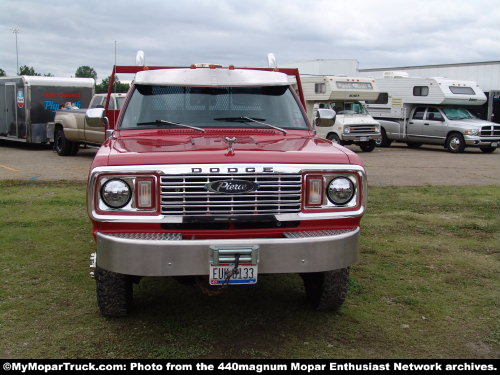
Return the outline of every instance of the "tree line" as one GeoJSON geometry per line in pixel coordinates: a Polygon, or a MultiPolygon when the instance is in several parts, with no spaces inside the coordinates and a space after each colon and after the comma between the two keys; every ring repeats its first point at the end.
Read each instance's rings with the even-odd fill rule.
{"type": "MultiPolygon", "coordinates": [[[[75,73],[75,77],[80,78],[92,78],[97,81],[97,73],[92,67],[88,66],[81,66],[76,69],[75,73]]],[[[53,74],[49,73],[42,74],[38,72],[31,66],[24,65],[19,68],[19,75],[38,76],[42,76],[53,77],[53,74]]],[[[109,77],[104,78],[101,83],[95,85],[95,93],[107,93],[109,83],[111,76],[107,76],[109,77]]],[[[113,92],[123,93],[127,92],[130,86],[128,83],[121,83],[116,75],[115,80],[115,87],[113,92]]],[[[0,67],[0,77],[6,76],[6,72],[0,67]]]]}

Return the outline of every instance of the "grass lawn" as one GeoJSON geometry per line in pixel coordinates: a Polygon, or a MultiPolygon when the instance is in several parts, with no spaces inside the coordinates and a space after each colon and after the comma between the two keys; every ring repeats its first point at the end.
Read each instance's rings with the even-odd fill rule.
{"type": "Polygon", "coordinates": [[[256,287],[233,287],[220,296],[208,297],[192,287],[181,285],[168,278],[146,278],[134,289],[136,306],[129,317],[121,319],[100,318],[95,299],[95,283],[89,276],[88,255],[95,250],[84,206],[84,185],[74,182],[41,183],[0,182],[0,273],[2,284],[0,291],[0,357],[179,357],[242,358],[291,357],[323,358],[346,357],[454,357],[493,358],[499,356],[500,322],[499,235],[500,187],[425,187],[411,188],[379,187],[370,189],[368,212],[363,221],[360,262],[352,268],[350,294],[339,313],[319,313],[311,310],[307,304],[300,277],[293,275],[263,276],[256,287]]]}

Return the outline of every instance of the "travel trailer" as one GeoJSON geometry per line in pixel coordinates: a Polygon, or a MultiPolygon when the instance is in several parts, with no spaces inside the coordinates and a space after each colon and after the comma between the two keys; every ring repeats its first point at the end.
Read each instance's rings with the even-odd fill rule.
{"type": "Polygon", "coordinates": [[[356,144],[365,152],[371,152],[375,147],[375,142],[380,140],[380,125],[367,111],[364,104],[365,100],[374,100],[378,97],[379,92],[374,79],[368,78],[339,76],[301,75],[301,79],[307,106],[307,112],[310,119],[315,125],[318,136],[334,141],[343,145],[356,144]]]}
{"type": "Polygon", "coordinates": [[[479,147],[484,153],[490,153],[494,151],[500,141],[500,125],[487,121],[479,119],[471,112],[471,108],[484,104],[487,100],[485,95],[476,82],[456,80],[441,77],[429,78],[409,77],[406,72],[384,72],[384,78],[376,80],[381,93],[376,100],[366,102],[371,115],[380,122],[382,135],[379,145],[388,147],[393,141],[404,142],[411,148],[419,147],[423,144],[436,144],[445,146],[449,151],[454,153],[463,152],[466,147],[479,147]]]}
{"type": "Polygon", "coordinates": [[[47,133],[47,123],[54,121],[56,111],[68,104],[72,108],[84,108],[88,106],[94,92],[95,81],[91,78],[73,78],[30,76],[17,76],[0,78],[0,139],[12,140],[30,143],[45,143],[49,141],[47,133]]]}

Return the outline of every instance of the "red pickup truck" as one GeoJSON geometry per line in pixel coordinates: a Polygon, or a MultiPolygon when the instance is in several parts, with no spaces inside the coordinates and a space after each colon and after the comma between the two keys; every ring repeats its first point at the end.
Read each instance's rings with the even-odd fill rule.
{"type": "Polygon", "coordinates": [[[186,68],[150,67],[115,67],[113,74],[121,72],[137,73],[116,121],[110,121],[108,109],[93,109],[86,115],[92,120],[108,125],[108,137],[97,153],[90,170],[88,185],[88,210],[98,251],[91,257],[97,286],[97,299],[102,316],[126,316],[131,305],[133,286],[142,276],[171,276],[182,282],[195,282],[208,294],[220,293],[226,286],[254,284],[262,274],[295,273],[303,278],[306,294],[314,308],[320,310],[337,310],[347,297],[349,267],[357,261],[361,218],[366,206],[366,177],[361,159],[354,153],[339,145],[317,137],[306,115],[298,69],[243,68],[212,66],[200,67],[194,65],[186,68]],[[289,76],[294,76],[298,89],[291,87],[289,76]]]}

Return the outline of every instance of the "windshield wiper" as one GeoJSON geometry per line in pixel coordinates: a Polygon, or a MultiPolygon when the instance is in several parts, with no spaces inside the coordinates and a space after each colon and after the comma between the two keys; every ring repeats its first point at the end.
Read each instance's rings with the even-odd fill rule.
{"type": "Polygon", "coordinates": [[[252,118],[244,116],[239,116],[241,117],[228,117],[214,118],[214,120],[218,121],[239,122],[252,122],[264,125],[283,132],[284,134],[288,134],[286,130],[277,126],[264,122],[262,122],[266,119],[254,118],[252,118]]]}
{"type": "Polygon", "coordinates": [[[152,125],[165,124],[188,128],[204,132],[206,132],[206,130],[202,128],[177,122],[175,122],[164,120],[153,120],[155,121],[143,122],[137,123],[138,126],[148,125],[152,125]]]}

